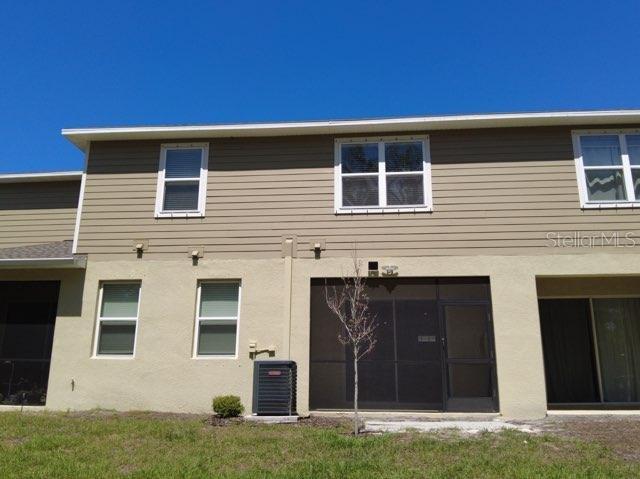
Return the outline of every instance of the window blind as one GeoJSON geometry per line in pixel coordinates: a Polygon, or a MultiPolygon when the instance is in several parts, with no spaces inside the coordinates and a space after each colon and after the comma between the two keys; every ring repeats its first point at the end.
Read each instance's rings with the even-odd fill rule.
{"type": "Polygon", "coordinates": [[[165,190],[163,210],[167,211],[184,211],[197,210],[198,208],[199,190],[199,183],[190,183],[186,184],[180,183],[165,183],[165,190]]]}
{"type": "Polygon", "coordinates": [[[103,289],[101,313],[101,318],[137,318],[138,310],[139,290],[140,288],[139,284],[133,283],[111,283],[103,285],[103,289]]]}
{"type": "Polygon", "coordinates": [[[174,178],[199,178],[200,176],[202,149],[168,149],[166,152],[165,177],[170,179],[174,178]]]}
{"type": "Polygon", "coordinates": [[[239,284],[235,283],[202,283],[201,288],[200,317],[226,317],[237,318],[238,312],[239,284]]]}

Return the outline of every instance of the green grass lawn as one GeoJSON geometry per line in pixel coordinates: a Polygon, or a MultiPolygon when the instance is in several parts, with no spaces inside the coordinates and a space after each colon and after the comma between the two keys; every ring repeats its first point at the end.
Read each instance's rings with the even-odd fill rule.
{"type": "Polygon", "coordinates": [[[640,477],[640,466],[636,463],[627,463],[602,446],[549,435],[532,436],[511,431],[468,438],[452,434],[438,436],[413,434],[354,437],[347,435],[347,426],[273,425],[236,424],[223,427],[209,426],[205,420],[164,417],[144,413],[124,415],[101,413],[83,415],[0,413],[0,478],[75,478],[131,477],[140,478],[171,477],[239,477],[248,478],[281,477],[300,479],[313,477],[356,478],[386,477],[391,478],[482,478],[495,477],[518,478],[561,477],[590,478],[640,477]]]}

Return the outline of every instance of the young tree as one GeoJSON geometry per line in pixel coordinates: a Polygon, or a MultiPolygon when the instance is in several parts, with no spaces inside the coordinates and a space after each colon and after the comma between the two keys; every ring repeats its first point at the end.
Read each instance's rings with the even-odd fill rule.
{"type": "Polygon", "coordinates": [[[325,282],[326,305],[339,321],[342,327],[337,339],[341,344],[351,347],[354,371],[354,433],[357,437],[360,428],[358,412],[358,365],[360,360],[375,349],[376,341],[375,333],[376,331],[375,314],[369,310],[369,298],[366,292],[366,278],[362,273],[361,262],[358,258],[356,250],[354,246],[353,259],[353,265],[354,273],[353,277],[343,276],[341,287],[330,286],[325,282]]]}

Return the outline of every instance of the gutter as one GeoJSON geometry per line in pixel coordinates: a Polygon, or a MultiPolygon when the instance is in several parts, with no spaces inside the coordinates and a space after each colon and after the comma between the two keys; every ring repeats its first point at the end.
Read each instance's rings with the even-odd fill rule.
{"type": "Polygon", "coordinates": [[[387,133],[403,131],[443,130],[484,128],[546,126],[614,125],[619,124],[640,123],[640,110],[599,110],[594,111],[571,111],[524,113],[510,113],[405,117],[374,119],[288,122],[193,125],[117,127],[62,129],[62,135],[84,152],[90,141],[127,140],[156,140],[249,137],[309,135],[316,134],[344,134],[387,133]]]}
{"type": "Polygon", "coordinates": [[[82,176],[82,171],[59,171],[61,172],[38,173],[22,173],[0,174],[0,183],[16,183],[39,182],[69,181],[76,180],[80,180],[82,176]]]}
{"type": "Polygon", "coordinates": [[[83,255],[78,255],[73,257],[53,258],[12,258],[0,259],[0,269],[6,269],[10,268],[19,269],[31,269],[36,268],[59,269],[86,269],[87,258],[83,255]]]}

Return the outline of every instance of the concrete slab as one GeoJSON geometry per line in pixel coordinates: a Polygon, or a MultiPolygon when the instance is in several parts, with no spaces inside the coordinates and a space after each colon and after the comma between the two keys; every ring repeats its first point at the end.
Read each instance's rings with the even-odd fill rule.
{"type": "Polygon", "coordinates": [[[517,430],[523,432],[532,433],[539,432],[529,425],[515,424],[503,421],[445,421],[365,421],[364,431],[367,432],[381,433],[386,432],[391,433],[414,432],[434,432],[446,430],[457,430],[463,433],[470,434],[475,434],[486,431],[489,432],[495,432],[503,430],[517,430]]]}
{"type": "MultiPolygon", "coordinates": [[[[500,418],[500,413],[480,413],[458,412],[433,412],[429,411],[413,412],[385,411],[362,411],[359,413],[362,420],[385,421],[441,421],[445,420],[462,421],[491,421],[500,418]]],[[[308,414],[312,417],[343,418],[353,418],[353,410],[337,410],[335,411],[312,411],[308,414]]]]}
{"type": "Polygon", "coordinates": [[[245,421],[252,422],[268,424],[286,424],[295,423],[299,420],[299,416],[264,416],[252,415],[248,415],[244,417],[245,421]]]}
{"type": "Polygon", "coordinates": [[[547,413],[548,416],[594,416],[636,416],[640,415],[640,410],[634,410],[630,409],[628,410],[549,410],[547,413]]]}

